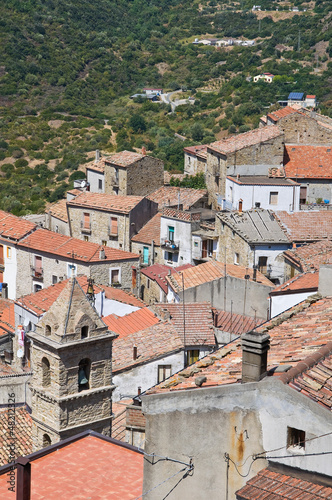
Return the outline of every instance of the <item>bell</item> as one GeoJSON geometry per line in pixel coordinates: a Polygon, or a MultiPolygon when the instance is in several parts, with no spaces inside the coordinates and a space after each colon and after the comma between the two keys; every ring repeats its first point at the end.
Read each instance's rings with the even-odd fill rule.
{"type": "Polygon", "coordinates": [[[88,383],[88,379],[86,378],[86,374],[84,368],[80,368],[79,370],[78,379],[79,385],[84,385],[88,383]]]}

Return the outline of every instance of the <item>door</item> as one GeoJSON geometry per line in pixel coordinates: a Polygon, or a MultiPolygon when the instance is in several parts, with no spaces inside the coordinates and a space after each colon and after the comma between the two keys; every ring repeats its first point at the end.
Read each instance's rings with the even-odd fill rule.
{"type": "Polygon", "coordinates": [[[202,243],[202,259],[207,258],[208,254],[208,242],[207,240],[203,240],[202,243]]]}
{"type": "Polygon", "coordinates": [[[143,247],[143,264],[148,264],[149,262],[149,247],[143,247]]]}

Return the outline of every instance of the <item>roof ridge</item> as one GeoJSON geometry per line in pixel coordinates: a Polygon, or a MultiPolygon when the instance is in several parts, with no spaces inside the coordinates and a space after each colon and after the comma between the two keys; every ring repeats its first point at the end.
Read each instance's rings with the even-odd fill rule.
{"type": "Polygon", "coordinates": [[[302,361],[299,362],[296,366],[292,368],[287,372],[281,374],[280,378],[284,383],[288,383],[314,366],[324,359],[330,354],[332,353],[332,341],[329,341],[323,346],[312,354],[308,356],[302,361]]]}

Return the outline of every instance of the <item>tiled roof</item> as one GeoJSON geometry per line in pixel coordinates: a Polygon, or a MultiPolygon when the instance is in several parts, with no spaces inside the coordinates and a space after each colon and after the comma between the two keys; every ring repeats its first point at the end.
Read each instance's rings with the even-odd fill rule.
{"type": "Polygon", "coordinates": [[[97,172],[100,173],[104,174],[105,166],[105,158],[103,158],[98,161],[99,162],[95,162],[95,160],[87,164],[86,165],[86,169],[92,170],[97,172]]]}
{"type": "Polygon", "coordinates": [[[182,210],[188,210],[196,203],[203,198],[207,196],[207,191],[202,189],[182,188],[171,186],[163,186],[154,192],[150,194],[147,198],[154,202],[158,203],[158,208],[161,209],[168,206],[175,207],[179,204],[183,206],[182,210]]]}
{"type": "Polygon", "coordinates": [[[194,156],[196,156],[202,159],[206,159],[207,157],[207,149],[208,145],[207,144],[203,145],[189,146],[184,148],[184,152],[188,153],[194,156]]]}
{"type": "MultiPolygon", "coordinates": [[[[17,299],[16,303],[28,309],[38,315],[44,314],[51,306],[58,297],[69,281],[69,279],[66,279],[48,287],[42,289],[37,292],[26,295],[17,299]]],[[[104,289],[106,298],[138,307],[143,307],[145,303],[131,294],[120,289],[97,284],[95,282],[94,287],[95,294],[99,293],[104,289]]],[[[88,284],[88,277],[81,275],[76,277],[79,284],[85,293],[87,292],[88,284]]]]}
{"type": "Polygon", "coordinates": [[[284,165],[286,176],[290,178],[311,179],[332,179],[332,148],[328,146],[298,145],[286,145],[284,151],[284,165]]]}
{"type": "Polygon", "coordinates": [[[284,283],[278,286],[270,292],[270,295],[279,295],[286,292],[297,292],[303,290],[313,290],[313,291],[318,289],[319,279],[319,272],[312,273],[308,273],[298,274],[284,283]]]}
{"type": "MultiPolygon", "coordinates": [[[[225,264],[215,261],[210,261],[184,270],[166,277],[166,279],[170,286],[177,292],[181,292],[183,288],[182,283],[182,274],[183,276],[185,290],[223,277],[225,276],[225,264]]],[[[253,281],[253,269],[249,269],[243,266],[232,264],[226,264],[226,275],[241,279],[245,279],[245,276],[248,275],[250,281],[253,281]]],[[[261,273],[257,270],[257,276],[256,281],[263,284],[274,288],[274,285],[261,273]]]]}
{"type": "Polygon", "coordinates": [[[190,303],[180,304],[167,303],[163,304],[155,304],[153,307],[161,317],[166,309],[170,315],[170,321],[183,340],[183,341],[186,346],[197,345],[205,345],[214,346],[216,343],[213,326],[211,305],[208,303],[190,303]]]}
{"type": "MultiPolygon", "coordinates": [[[[295,366],[309,356],[313,357],[318,349],[330,344],[332,323],[332,298],[317,299],[313,296],[300,303],[271,320],[256,328],[257,332],[267,332],[270,336],[270,349],[268,355],[268,370],[273,376],[273,369],[280,365],[290,365],[295,366]]],[[[147,391],[149,393],[198,388],[194,381],[197,376],[206,376],[207,379],[203,386],[211,386],[236,383],[241,382],[242,370],[242,355],[240,339],[237,339],[204,358],[194,364],[195,370],[190,367],[174,375],[162,383],[147,391]]],[[[324,393],[325,385],[316,385],[316,390],[324,393]]],[[[302,371],[308,369],[308,363],[301,363],[302,371]]],[[[297,369],[297,375],[302,372],[297,369]]],[[[317,394],[317,399],[321,397],[317,394]]]]}
{"type": "Polygon", "coordinates": [[[41,253],[49,253],[58,256],[64,257],[69,260],[88,262],[99,262],[116,261],[132,259],[136,259],[140,256],[136,254],[108,247],[104,247],[105,255],[105,259],[99,259],[99,252],[103,247],[98,244],[84,241],[57,233],[44,229],[39,228],[17,244],[21,247],[41,253]]]}
{"type": "Polygon", "coordinates": [[[146,223],[138,232],[138,233],[131,238],[132,242],[137,242],[151,244],[153,239],[155,246],[160,246],[160,221],[161,215],[159,212],[146,223]]]}
{"type": "Polygon", "coordinates": [[[285,186],[292,187],[299,184],[296,183],[290,179],[286,179],[282,177],[258,176],[240,176],[238,179],[237,176],[227,176],[228,179],[240,185],[262,185],[281,186],[285,186]]]}
{"type": "MultiPolygon", "coordinates": [[[[112,441],[102,436],[89,435],[63,446],[61,442],[52,452],[38,458],[31,460],[31,499],[36,500],[49,500],[61,498],[63,500],[90,499],[99,500],[130,500],[141,497],[143,486],[143,469],[144,455],[120,442],[112,441]]],[[[15,500],[16,494],[8,491],[7,474],[3,474],[0,478],[0,498],[4,500],[15,500]]]]}
{"type": "Polygon", "coordinates": [[[240,335],[253,329],[258,325],[262,323],[262,320],[258,320],[254,318],[248,316],[242,315],[220,310],[215,310],[214,315],[214,324],[216,328],[222,331],[240,335]]]}
{"type": "Polygon", "coordinates": [[[172,268],[166,265],[159,264],[155,264],[148,267],[141,269],[141,273],[150,279],[157,282],[157,283],[164,292],[167,293],[168,288],[167,284],[166,277],[170,272],[173,273],[192,267],[195,267],[191,264],[187,264],[176,268],[176,271],[172,268]]]}
{"type": "Polygon", "coordinates": [[[139,196],[122,196],[100,193],[85,192],[81,192],[81,194],[66,203],[68,206],[81,207],[85,208],[96,209],[113,212],[129,214],[132,209],[140,203],[143,197],[139,196]]]}
{"type": "Polygon", "coordinates": [[[291,114],[297,113],[297,112],[294,108],[287,106],[285,107],[280,109],[276,111],[267,114],[268,118],[276,122],[281,118],[282,118],[291,114]]]}
{"type": "Polygon", "coordinates": [[[243,500],[256,500],[260,499],[277,500],[303,499],[308,500],[315,500],[332,498],[332,488],[327,486],[320,485],[313,482],[297,478],[287,474],[272,471],[267,468],[262,470],[255,476],[247,482],[245,486],[236,492],[236,498],[243,500]]]}
{"type": "MultiPolygon", "coordinates": [[[[28,454],[32,452],[32,420],[30,415],[25,407],[15,407],[15,414],[12,409],[4,408],[0,409],[0,465],[3,465],[12,461],[14,459],[10,457],[12,451],[10,447],[13,442],[15,443],[14,453],[16,458],[19,456],[28,454]],[[9,433],[12,431],[14,432],[14,437],[9,433]],[[15,420],[14,425],[10,424],[15,420]],[[13,415],[16,417],[13,419],[13,415]]],[[[0,495],[0,498],[4,499],[9,497],[0,495]]]]}
{"type": "Polygon", "coordinates": [[[5,238],[16,242],[34,230],[37,226],[33,223],[15,216],[9,213],[0,210],[0,238],[5,238]]]}
{"type": "Polygon", "coordinates": [[[256,208],[241,213],[233,212],[226,212],[218,214],[219,219],[228,226],[240,236],[245,241],[249,243],[271,243],[278,244],[282,243],[286,244],[290,243],[284,230],[281,228],[272,211],[260,208],[256,208]]]}
{"type": "Polygon", "coordinates": [[[152,311],[146,307],[144,307],[128,314],[124,316],[120,317],[114,314],[103,317],[103,320],[110,330],[118,334],[120,339],[130,334],[138,331],[143,330],[160,322],[160,321],[152,311]]]}
{"type": "Polygon", "coordinates": [[[299,242],[307,242],[328,239],[332,239],[332,211],[305,211],[289,213],[285,211],[279,211],[275,213],[276,218],[282,225],[290,241],[299,242]]]}
{"type": "Polygon", "coordinates": [[[15,331],[15,322],[14,305],[14,301],[8,299],[0,298],[0,336],[1,336],[9,332],[14,333],[15,331]]]}
{"type": "Polygon", "coordinates": [[[270,140],[283,135],[283,134],[278,127],[274,125],[269,125],[271,126],[256,129],[240,134],[236,136],[232,136],[226,139],[212,143],[208,146],[208,150],[213,150],[225,154],[233,153],[244,148],[252,146],[256,144],[270,140]]]}
{"type": "Polygon", "coordinates": [[[153,360],[171,353],[179,351],[183,348],[183,342],[173,326],[168,322],[155,324],[144,330],[130,334],[122,338],[115,339],[113,343],[112,358],[112,369],[114,373],[130,368],[136,365],[147,363],[153,360]],[[135,360],[133,356],[133,347],[137,346],[137,359],[135,360]]]}
{"type": "Polygon", "coordinates": [[[330,240],[317,241],[319,242],[305,244],[299,247],[288,250],[284,252],[284,256],[300,268],[301,272],[309,272],[314,270],[318,271],[321,264],[325,264],[332,263],[332,241],[330,240]]]}
{"type": "Polygon", "coordinates": [[[49,210],[49,214],[54,217],[59,219],[65,222],[68,222],[67,205],[67,201],[66,199],[62,199],[50,206],[49,210]]]}
{"type": "Polygon", "coordinates": [[[142,159],[145,155],[139,153],[128,151],[124,151],[117,153],[115,153],[105,158],[105,163],[109,163],[123,167],[127,167],[134,163],[135,162],[142,159]]]}

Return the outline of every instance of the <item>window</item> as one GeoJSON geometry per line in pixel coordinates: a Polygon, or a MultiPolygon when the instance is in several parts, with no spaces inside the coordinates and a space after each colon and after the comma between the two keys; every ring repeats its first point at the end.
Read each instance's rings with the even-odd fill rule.
{"type": "Polygon", "coordinates": [[[198,241],[194,241],[194,247],[198,247],[198,241]]]}
{"type": "Polygon", "coordinates": [[[307,200],[307,187],[305,186],[301,186],[300,189],[300,204],[305,204],[307,200]]]}
{"type": "Polygon", "coordinates": [[[147,278],[147,289],[151,288],[150,287],[150,280],[151,279],[147,278]]]}
{"type": "Polygon", "coordinates": [[[115,195],[118,195],[119,191],[119,188],[115,187],[114,187],[113,191],[115,195]]]}
{"type": "Polygon", "coordinates": [[[117,217],[111,217],[110,220],[110,235],[113,236],[117,236],[118,234],[118,221],[117,217]]]}
{"type": "Polygon", "coordinates": [[[33,286],[34,292],[35,293],[42,289],[42,285],[40,284],[35,283],[33,286]]]}
{"type": "Polygon", "coordinates": [[[81,328],[81,339],[84,339],[88,337],[89,331],[89,326],[86,325],[81,328]]]}
{"type": "Polygon", "coordinates": [[[67,273],[68,278],[70,278],[76,276],[76,265],[74,264],[68,264],[67,273]]]}
{"type": "Polygon", "coordinates": [[[187,365],[192,365],[190,364],[194,363],[199,360],[199,350],[195,349],[197,350],[188,350],[187,353],[187,365]]]}
{"type": "Polygon", "coordinates": [[[162,382],[166,379],[171,376],[171,365],[158,365],[158,384],[162,382]]]}
{"type": "Polygon", "coordinates": [[[83,229],[90,230],[90,214],[88,213],[83,213],[83,229]]]}
{"type": "Polygon", "coordinates": [[[143,249],[143,264],[148,264],[149,262],[149,247],[144,246],[143,249]]]}
{"type": "Polygon", "coordinates": [[[110,271],[110,284],[112,285],[121,283],[121,269],[119,268],[111,268],[110,271]]]}
{"type": "Polygon", "coordinates": [[[49,363],[48,359],[44,357],[42,360],[41,365],[42,363],[42,383],[43,387],[46,387],[50,385],[51,381],[50,363],[49,363]]]}
{"type": "Polygon", "coordinates": [[[298,451],[304,451],[305,447],[305,431],[301,430],[295,428],[287,427],[287,447],[289,450],[298,451]]]}
{"type": "Polygon", "coordinates": [[[7,246],[7,257],[9,260],[12,256],[12,248],[7,246]]]}
{"type": "Polygon", "coordinates": [[[47,447],[51,445],[51,439],[49,435],[48,434],[44,434],[43,437],[43,448],[47,447]]]}
{"type": "Polygon", "coordinates": [[[41,278],[43,275],[42,261],[42,257],[40,256],[35,256],[35,263],[34,276],[37,278],[41,278]]]}
{"type": "Polygon", "coordinates": [[[270,192],[270,194],[269,201],[270,205],[277,205],[278,203],[278,192],[270,192]]]}
{"type": "Polygon", "coordinates": [[[239,265],[240,261],[240,257],[239,253],[236,253],[235,251],[234,258],[234,264],[239,265]]]}
{"type": "Polygon", "coordinates": [[[98,189],[101,190],[103,189],[103,184],[102,179],[99,179],[98,182],[98,189]]]}
{"type": "Polygon", "coordinates": [[[172,252],[170,252],[166,251],[165,254],[165,260],[167,260],[167,262],[172,263],[173,261],[173,256],[172,252]]]}
{"type": "Polygon", "coordinates": [[[84,241],[89,241],[89,237],[86,235],[84,235],[84,241]]]}
{"type": "Polygon", "coordinates": [[[58,277],[56,275],[52,275],[52,283],[53,285],[57,283],[58,281],[58,277]]]}
{"type": "Polygon", "coordinates": [[[172,226],[168,226],[168,240],[172,242],[174,241],[174,227],[172,226]]]}
{"type": "Polygon", "coordinates": [[[78,389],[80,393],[82,390],[86,390],[90,388],[89,380],[90,376],[90,360],[88,359],[84,359],[79,362],[78,373],[78,389]]]}
{"type": "Polygon", "coordinates": [[[107,241],[106,240],[102,240],[102,246],[106,247],[107,245],[107,241]]]}
{"type": "Polygon", "coordinates": [[[117,168],[114,169],[115,175],[115,183],[118,184],[119,182],[119,169],[117,168]]]}
{"type": "Polygon", "coordinates": [[[266,274],[267,272],[267,257],[261,256],[260,258],[259,256],[258,263],[259,270],[262,274],[266,274]]]}
{"type": "Polygon", "coordinates": [[[46,325],[45,328],[45,335],[47,336],[51,335],[51,327],[50,325],[46,325]]]}

